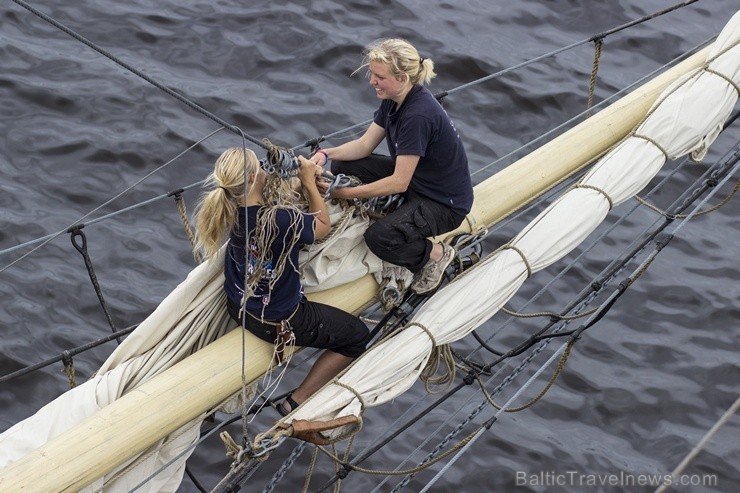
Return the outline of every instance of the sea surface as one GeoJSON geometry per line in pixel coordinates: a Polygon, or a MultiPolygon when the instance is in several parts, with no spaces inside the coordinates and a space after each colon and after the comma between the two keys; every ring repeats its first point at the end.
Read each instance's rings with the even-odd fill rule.
{"type": "MultiPolygon", "coordinates": [[[[81,256],[64,233],[48,242],[39,239],[200,181],[222,148],[241,145],[240,137],[224,129],[175,161],[175,157],[220,127],[219,123],[163,91],[165,87],[252,136],[290,147],[370,119],[378,103],[361,72],[353,76],[364,44],[382,37],[406,37],[436,64],[432,92],[449,90],[671,6],[670,0],[641,0],[493,0],[313,1],[309,2],[152,0],[53,2],[48,0],[31,4],[129,67],[125,68],[11,1],[0,11],[0,377],[111,333],[81,256]],[[108,201],[152,173],[132,191],[108,201]],[[158,88],[132,72],[131,67],[158,84],[158,88]]],[[[714,213],[691,219],[606,315],[582,335],[554,387],[535,405],[518,413],[503,413],[469,448],[414,476],[403,491],[475,492],[584,491],[654,491],[639,482],[672,472],[740,394],[739,339],[738,197],[714,213]]],[[[476,184],[517,159],[516,149],[586,110],[594,44],[585,44],[448,96],[444,103],[465,142],[476,184]]],[[[167,197],[84,227],[90,260],[115,326],[122,329],[142,321],[195,265],[173,198],[167,197]]],[[[605,38],[593,101],[598,103],[716,35],[740,6],[736,0],[703,0],[605,38]]],[[[507,306],[526,312],[563,309],[661,216],[643,207],[620,221],[636,204],[632,200],[614,209],[605,224],[619,224],[592,248],[587,248],[607,230],[602,227],[569,256],[531,278],[507,306]]],[[[440,447],[444,452],[497,413],[489,406],[465,420],[485,399],[475,385],[458,392],[361,464],[380,471],[415,467],[459,424],[461,431],[440,447]]],[[[688,483],[673,491],[740,491],[740,415],[732,417],[684,469],[688,483]]],[[[68,388],[60,362],[0,385],[0,432],[27,417],[68,388]]],[[[352,450],[359,453],[437,400],[417,385],[390,403],[369,410],[352,450]]],[[[702,164],[669,163],[648,188],[667,180],[650,199],[665,209],[740,140],[737,123],[721,135],[702,164]]],[[[226,474],[230,463],[218,438],[206,439],[189,460],[189,470],[209,490],[226,474]]],[[[505,350],[548,323],[546,319],[511,320],[500,313],[478,331],[495,347],[505,350]]],[[[342,492],[392,491],[405,477],[351,473],[342,483],[342,492]]],[[[261,491],[298,442],[286,442],[241,491],[261,491]]],[[[78,381],[90,377],[116,345],[114,341],[74,357],[78,381]]],[[[486,253],[511,238],[542,208],[541,204],[497,228],[485,243],[486,253]]],[[[273,491],[301,491],[311,455],[307,448],[273,491]]],[[[486,363],[496,358],[470,338],[455,344],[454,350],[486,363]]],[[[310,488],[317,491],[334,472],[327,458],[320,455],[310,488]]],[[[252,434],[262,431],[278,416],[269,408],[249,425],[252,434]]],[[[522,358],[500,367],[488,385],[490,392],[521,362],[522,358]]],[[[535,397],[553,371],[550,366],[516,403],[535,397]]],[[[730,194],[736,178],[730,178],[703,207],[708,208],[730,194]]],[[[525,377],[542,365],[560,343],[552,343],[524,372],[525,377]]],[[[505,403],[526,380],[520,377],[495,398],[505,403]]],[[[285,391],[305,373],[306,364],[286,377],[285,391]]],[[[199,189],[195,187],[182,194],[191,211],[199,189]]],[[[199,491],[186,476],[179,492],[199,491]]],[[[644,256],[621,272],[618,283],[635,269],[644,256]]],[[[347,133],[328,142],[333,146],[349,138],[347,133]]]]}

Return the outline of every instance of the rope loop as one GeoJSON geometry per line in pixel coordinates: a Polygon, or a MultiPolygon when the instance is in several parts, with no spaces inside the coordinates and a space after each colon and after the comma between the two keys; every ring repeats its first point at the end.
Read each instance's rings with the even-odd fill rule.
{"type": "Polygon", "coordinates": [[[613,201],[609,195],[602,189],[598,187],[591,185],[583,183],[576,183],[572,188],[579,188],[590,189],[598,192],[604,196],[608,202],[610,211],[613,207],[613,201]]]}
{"type": "Polygon", "coordinates": [[[631,135],[632,137],[642,139],[652,144],[662,152],[666,160],[670,159],[669,155],[665,148],[652,138],[633,132],[631,135]]]}
{"type": "Polygon", "coordinates": [[[512,244],[508,243],[501,246],[499,250],[511,249],[518,253],[522,259],[526,267],[527,271],[527,278],[531,277],[532,273],[531,265],[522,250],[512,244]]]}

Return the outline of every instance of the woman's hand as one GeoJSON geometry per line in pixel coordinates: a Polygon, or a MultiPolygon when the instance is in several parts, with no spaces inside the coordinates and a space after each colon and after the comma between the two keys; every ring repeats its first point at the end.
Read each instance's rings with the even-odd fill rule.
{"type": "Polygon", "coordinates": [[[316,186],[316,181],[323,171],[323,169],[312,161],[307,159],[299,154],[298,159],[300,166],[298,172],[298,176],[303,186],[307,187],[311,185],[316,186]]]}
{"type": "Polygon", "coordinates": [[[319,149],[311,156],[310,160],[315,164],[319,166],[325,166],[329,161],[328,153],[324,150],[319,149]]]}

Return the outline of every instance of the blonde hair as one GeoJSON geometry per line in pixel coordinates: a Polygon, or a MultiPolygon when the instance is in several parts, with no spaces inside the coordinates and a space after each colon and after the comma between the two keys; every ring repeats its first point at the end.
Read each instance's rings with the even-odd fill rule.
{"type": "Polygon", "coordinates": [[[233,227],[236,220],[239,203],[245,201],[250,177],[253,179],[259,169],[259,161],[252,150],[241,148],[229,148],[223,152],[215,162],[214,169],[206,178],[205,183],[206,191],[202,193],[194,213],[196,235],[195,250],[203,253],[206,258],[212,257],[218,250],[233,227]]]}
{"type": "Polygon", "coordinates": [[[397,78],[406,73],[412,86],[418,84],[423,85],[427,84],[437,75],[434,71],[434,62],[428,58],[422,58],[416,48],[405,39],[395,38],[388,38],[375,41],[367,46],[363,52],[363,59],[362,64],[354,73],[369,66],[370,62],[378,62],[387,65],[390,69],[392,75],[397,78]]]}

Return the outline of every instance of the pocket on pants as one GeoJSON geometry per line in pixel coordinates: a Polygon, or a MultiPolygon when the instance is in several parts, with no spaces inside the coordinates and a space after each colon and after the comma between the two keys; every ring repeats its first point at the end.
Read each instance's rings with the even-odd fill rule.
{"type": "Polygon", "coordinates": [[[425,210],[422,204],[413,211],[408,222],[405,222],[397,226],[403,233],[407,241],[415,241],[429,237],[434,235],[433,226],[434,222],[433,219],[428,217],[430,212],[425,210]]]}

